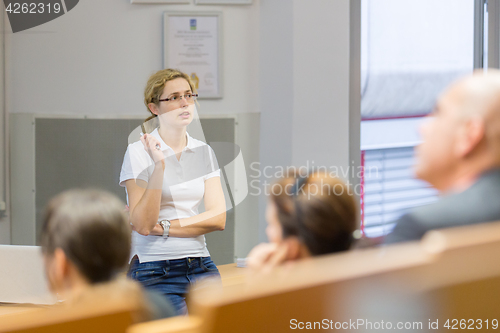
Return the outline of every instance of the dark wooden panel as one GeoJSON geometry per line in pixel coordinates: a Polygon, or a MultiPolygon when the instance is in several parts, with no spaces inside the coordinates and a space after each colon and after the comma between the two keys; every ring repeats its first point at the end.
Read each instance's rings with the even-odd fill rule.
{"type": "MultiPolygon", "coordinates": [[[[120,172],[123,159],[128,143],[128,137],[132,130],[141,124],[142,120],[138,119],[52,119],[38,118],[35,125],[36,136],[35,160],[36,166],[36,209],[37,235],[39,235],[44,207],[52,197],[65,190],[77,187],[82,188],[98,188],[110,191],[126,201],[125,190],[118,185],[120,172]]],[[[234,214],[232,209],[227,215],[226,231],[207,234],[207,244],[215,263],[219,265],[234,262],[234,214]]],[[[234,142],[234,119],[227,119],[202,119],[201,122],[205,136],[208,142],[234,142]]]]}

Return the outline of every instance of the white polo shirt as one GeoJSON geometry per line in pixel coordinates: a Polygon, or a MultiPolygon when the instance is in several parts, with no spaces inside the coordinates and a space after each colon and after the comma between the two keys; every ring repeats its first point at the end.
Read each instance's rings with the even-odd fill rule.
{"type": "MultiPolygon", "coordinates": [[[[188,218],[199,214],[198,209],[199,205],[203,199],[206,180],[213,177],[220,177],[220,172],[215,155],[211,147],[206,144],[187,135],[187,145],[182,152],[178,161],[172,148],[165,144],[156,128],[151,134],[160,142],[162,150],[165,156],[165,167],[160,210],[159,215],[159,221],[166,219],[168,220],[188,218]]],[[[160,236],[144,236],[132,231],[132,248],[131,257],[137,254],[141,262],[176,259],[191,257],[202,257],[209,256],[204,235],[192,238],[183,238],[169,237],[165,239],[160,236]]],[[[126,151],[120,175],[120,186],[125,187],[125,180],[140,179],[148,182],[154,168],[154,163],[140,140],[129,145],[126,151]]]]}

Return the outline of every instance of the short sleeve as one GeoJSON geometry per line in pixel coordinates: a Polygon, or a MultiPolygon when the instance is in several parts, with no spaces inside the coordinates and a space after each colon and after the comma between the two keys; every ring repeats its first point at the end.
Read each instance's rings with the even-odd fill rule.
{"type": "Polygon", "coordinates": [[[206,173],[204,179],[205,181],[210,178],[216,177],[220,177],[220,170],[216,156],[214,150],[208,145],[207,144],[206,155],[206,173]]]}
{"type": "Polygon", "coordinates": [[[120,174],[120,180],[119,185],[125,188],[125,181],[131,179],[148,181],[151,173],[151,169],[154,165],[152,160],[143,148],[141,143],[141,145],[134,143],[128,146],[124,158],[120,174]]]}

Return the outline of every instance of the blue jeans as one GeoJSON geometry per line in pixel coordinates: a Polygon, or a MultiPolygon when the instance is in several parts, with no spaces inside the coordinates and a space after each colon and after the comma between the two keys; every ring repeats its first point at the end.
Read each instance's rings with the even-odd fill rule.
{"type": "Polygon", "coordinates": [[[147,262],[140,263],[138,259],[134,259],[131,263],[130,269],[128,273],[129,277],[140,282],[142,286],[149,290],[165,295],[177,311],[177,315],[187,314],[187,308],[185,298],[191,284],[207,277],[215,277],[220,279],[220,275],[216,266],[213,262],[210,257],[191,257],[179,259],[147,262]]]}

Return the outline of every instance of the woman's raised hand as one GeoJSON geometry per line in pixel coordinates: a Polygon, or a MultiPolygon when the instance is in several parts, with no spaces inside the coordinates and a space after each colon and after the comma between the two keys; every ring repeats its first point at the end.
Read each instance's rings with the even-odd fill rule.
{"type": "Polygon", "coordinates": [[[145,134],[140,137],[140,139],[144,146],[144,148],[153,160],[156,163],[164,160],[165,157],[161,149],[161,145],[159,141],[153,136],[149,134],[145,134]]]}

